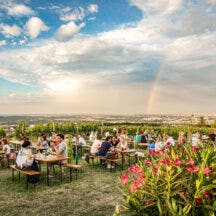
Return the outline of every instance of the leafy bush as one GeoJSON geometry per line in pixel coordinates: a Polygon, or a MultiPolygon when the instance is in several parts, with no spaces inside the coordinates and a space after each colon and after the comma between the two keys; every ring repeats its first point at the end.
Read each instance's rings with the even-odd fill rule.
{"type": "Polygon", "coordinates": [[[199,148],[192,148],[188,143],[186,145],[180,148],[176,146],[164,151],[152,154],[143,162],[139,161],[139,164],[129,167],[128,171],[121,176],[121,182],[123,186],[123,192],[125,199],[121,206],[121,211],[118,210],[115,214],[118,215],[195,215],[215,215],[216,207],[216,149],[213,145],[201,144],[199,148]]]}

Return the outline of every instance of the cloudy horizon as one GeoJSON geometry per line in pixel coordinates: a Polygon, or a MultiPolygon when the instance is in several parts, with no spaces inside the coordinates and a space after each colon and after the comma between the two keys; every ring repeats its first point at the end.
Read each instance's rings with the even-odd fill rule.
{"type": "Polygon", "coordinates": [[[84,2],[80,1],[48,1],[39,4],[37,0],[0,0],[0,114],[30,114],[34,113],[47,114],[77,113],[124,114],[134,114],[138,113],[149,114],[215,113],[216,99],[216,0],[178,0],[174,1],[164,0],[128,0],[110,1],[88,0],[84,2]]]}

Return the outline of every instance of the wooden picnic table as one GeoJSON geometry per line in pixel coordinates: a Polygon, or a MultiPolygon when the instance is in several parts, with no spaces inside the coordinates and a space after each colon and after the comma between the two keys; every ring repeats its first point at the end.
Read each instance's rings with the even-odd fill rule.
{"type": "Polygon", "coordinates": [[[134,149],[128,149],[124,150],[121,150],[120,153],[122,157],[122,160],[121,167],[123,171],[124,163],[124,156],[128,156],[129,158],[129,167],[130,165],[130,156],[131,154],[136,152],[136,150],[134,149]]]}
{"type": "MultiPolygon", "coordinates": [[[[53,155],[50,157],[51,156],[44,157],[46,158],[41,157],[37,157],[34,159],[40,163],[46,163],[47,167],[47,174],[46,172],[47,180],[47,186],[51,185],[49,183],[49,164],[59,162],[66,160],[70,159],[68,158],[70,157],[60,156],[53,155]]],[[[62,181],[62,171],[61,173],[61,183],[62,181]]],[[[62,165],[61,164],[60,162],[60,169],[62,165]]]]}

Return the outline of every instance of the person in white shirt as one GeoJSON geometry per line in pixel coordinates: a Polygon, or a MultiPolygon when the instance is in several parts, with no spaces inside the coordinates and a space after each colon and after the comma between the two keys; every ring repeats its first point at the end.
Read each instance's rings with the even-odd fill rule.
{"type": "Polygon", "coordinates": [[[86,146],[86,142],[85,139],[80,135],[82,134],[78,134],[77,136],[78,140],[78,145],[81,146],[86,146]]]}
{"type": "Polygon", "coordinates": [[[97,138],[97,131],[92,131],[89,137],[89,141],[93,143],[97,138]]]}
{"type": "Polygon", "coordinates": [[[198,134],[193,134],[192,137],[192,146],[194,147],[198,147],[200,141],[197,135],[198,134]]]}
{"type": "Polygon", "coordinates": [[[165,146],[167,147],[176,145],[175,144],[175,142],[173,138],[167,133],[165,136],[165,146]]]}
{"type": "Polygon", "coordinates": [[[164,145],[162,139],[160,135],[158,135],[155,143],[155,152],[157,152],[161,150],[163,150],[164,145]]]}
{"type": "Polygon", "coordinates": [[[3,150],[5,153],[8,158],[11,152],[11,148],[8,143],[7,139],[4,139],[2,140],[3,144],[3,150]]]}
{"type": "Polygon", "coordinates": [[[94,141],[92,147],[91,145],[91,150],[90,151],[91,155],[96,155],[94,154],[98,153],[99,148],[101,147],[102,141],[102,136],[100,135],[98,135],[96,140],[94,141]]]}

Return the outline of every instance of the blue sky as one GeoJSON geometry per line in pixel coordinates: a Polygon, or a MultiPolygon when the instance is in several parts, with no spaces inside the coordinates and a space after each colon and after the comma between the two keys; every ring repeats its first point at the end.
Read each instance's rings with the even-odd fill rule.
{"type": "Polygon", "coordinates": [[[214,113],[216,90],[216,0],[178,0],[174,1],[164,0],[99,0],[95,1],[69,0],[56,1],[28,0],[21,1],[11,0],[0,0],[0,89],[1,113],[132,113],[214,113]],[[112,103],[107,103],[107,98],[111,99],[112,103]]]}

